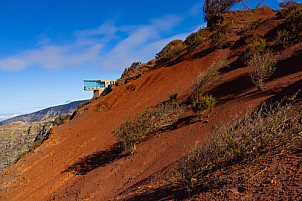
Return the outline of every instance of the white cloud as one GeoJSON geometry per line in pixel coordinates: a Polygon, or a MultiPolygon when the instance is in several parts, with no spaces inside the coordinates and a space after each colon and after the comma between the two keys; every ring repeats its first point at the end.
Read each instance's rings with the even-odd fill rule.
{"type": "Polygon", "coordinates": [[[21,114],[14,114],[8,113],[10,114],[0,114],[0,121],[2,121],[6,119],[12,118],[21,114]]]}
{"type": "MultiPolygon", "coordinates": [[[[11,71],[20,71],[33,66],[39,66],[46,69],[56,70],[66,68],[82,67],[88,64],[92,67],[104,70],[120,70],[128,66],[135,61],[141,61],[145,62],[154,58],[155,54],[166,44],[171,40],[176,39],[184,39],[187,33],[183,33],[172,37],[168,37],[173,29],[180,25],[183,20],[188,16],[184,17],[174,15],[167,15],[160,18],[150,20],[150,24],[139,25],[116,26],[116,20],[108,20],[95,29],[78,30],[74,32],[74,39],[69,43],[58,45],[54,45],[52,40],[48,38],[42,40],[35,49],[22,51],[18,55],[13,55],[7,58],[0,59],[0,70],[11,71]]],[[[188,13],[195,14],[198,6],[198,5],[195,5],[188,13]]]]}

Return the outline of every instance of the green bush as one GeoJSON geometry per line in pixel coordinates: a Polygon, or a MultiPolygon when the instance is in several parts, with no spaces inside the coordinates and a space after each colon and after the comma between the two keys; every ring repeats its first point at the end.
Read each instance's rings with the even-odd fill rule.
{"type": "Polygon", "coordinates": [[[217,23],[223,19],[223,14],[227,12],[237,3],[243,1],[241,0],[205,0],[203,7],[203,11],[205,16],[205,18],[204,18],[207,23],[208,28],[209,27],[212,27],[216,25],[217,23]]]}
{"type": "Polygon", "coordinates": [[[223,48],[225,47],[227,43],[226,42],[228,38],[227,39],[226,33],[230,31],[231,25],[232,25],[231,22],[227,22],[229,23],[226,23],[218,29],[218,31],[212,36],[212,40],[210,46],[212,49],[223,48]]]}
{"type": "Polygon", "coordinates": [[[200,28],[197,32],[192,33],[185,39],[184,43],[187,47],[189,51],[189,52],[193,51],[199,46],[203,45],[205,41],[205,34],[207,33],[206,29],[204,29],[200,28]]]}
{"type": "Polygon", "coordinates": [[[275,44],[277,49],[283,49],[289,45],[290,45],[291,41],[290,43],[290,35],[289,31],[288,31],[284,29],[280,30],[279,31],[278,29],[277,34],[274,40],[275,44]]]}
{"type": "Polygon", "coordinates": [[[173,101],[177,100],[178,92],[174,91],[170,93],[168,93],[168,94],[170,101],[173,101]]]}
{"type": "Polygon", "coordinates": [[[255,20],[248,24],[247,24],[240,29],[239,34],[243,34],[251,30],[253,30],[261,24],[264,20],[264,18],[262,17],[260,18],[259,18],[255,20]]]}
{"type": "Polygon", "coordinates": [[[90,103],[88,102],[85,102],[81,103],[78,107],[78,109],[80,109],[84,107],[86,105],[90,103]]]}
{"type": "Polygon", "coordinates": [[[156,54],[156,58],[160,60],[167,60],[175,57],[179,55],[184,49],[183,41],[181,40],[173,40],[163,48],[160,52],[156,54]]]}
{"type": "MultiPolygon", "coordinates": [[[[130,67],[126,68],[125,69],[120,79],[117,80],[115,84],[117,86],[119,86],[129,82],[130,80],[139,78],[141,76],[146,72],[153,68],[154,66],[154,65],[153,61],[150,61],[146,64],[142,64],[142,62],[133,62],[130,67]]],[[[107,94],[107,93],[111,91],[110,87],[109,89],[108,87],[107,89],[102,96],[107,94]]]]}
{"type": "Polygon", "coordinates": [[[276,60],[274,58],[272,53],[271,52],[267,52],[263,54],[256,54],[250,59],[248,63],[250,70],[249,76],[256,87],[260,90],[261,90],[265,80],[266,80],[274,73],[275,69],[276,60]]]}
{"type": "Polygon", "coordinates": [[[285,18],[287,17],[298,8],[297,7],[296,5],[292,5],[290,6],[280,10],[276,13],[276,16],[279,18],[285,18]]]}
{"type": "Polygon", "coordinates": [[[213,107],[214,108],[216,103],[215,98],[210,95],[205,95],[201,97],[200,98],[198,101],[194,102],[193,107],[194,112],[195,112],[199,115],[203,114],[203,113],[208,111],[211,112],[213,111],[213,107]]]}
{"type": "Polygon", "coordinates": [[[249,44],[248,46],[242,53],[239,57],[239,60],[243,66],[247,65],[249,60],[255,55],[258,54],[263,54],[268,51],[268,48],[266,40],[256,35],[247,40],[247,41],[249,44]]]}
{"type": "Polygon", "coordinates": [[[286,103],[281,102],[270,105],[263,104],[256,110],[245,115],[243,119],[236,116],[228,125],[222,125],[214,129],[206,141],[199,145],[197,144],[184,158],[180,160],[179,164],[175,170],[174,177],[176,184],[186,188],[188,192],[193,191],[198,188],[207,188],[212,185],[221,183],[220,177],[212,177],[212,173],[222,168],[226,168],[230,165],[243,162],[248,162],[253,160],[260,155],[284,145],[288,143],[294,138],[301,135],[292,129],[296,124],[301,128],[302,118],[302,113],[297,111],[293,106],[293,102],[286,103]]]}
{"type": "Polygon", "coordinates": [[[300,42],[301,38],[302,28],[302,9],[299,9],[291,14],[284,23],[286,30],[289,31],[290,35],[290,37],[291,41],[296,42],[300,42]]]}
{"type": "Polygon", "coordinates": [[[182,105],[176,101],[170,101],[165,103],[160,104],[156,107],[154,111],[147,109],[145,112],[136,114],[134,117],[126,119],[119,127],[115,129],[112,133],[117,139],[119,146],[124,150],[132,154],[133,154],[136,148],[136,144],[144,140],[153,133],[157,131],[173,124],[177,121],[181,114],[183,114],[184,110],[182,105]]]}
{"type": "Polygon", "coordinates": [[[212,49],[218,49],[223,48],[226,44],[227,39],[228,39],[226,35],[225,34],[221,32],[217,32],[217,33],[213,35],[211,43],[211,45],[210,45],[212,49]]]}
{"type": "Polygon", "coordinates": [[[61,115],[55,118],[55,120],[53,122],[53,126],[57,126],[61,125],[70,120],[71,116],[70,114],[63,114],[65,115],[61,115]]]}
{"type": "Polygon", "coordinates": [[[284,8],[288,8],[292,6],[297,4],[297,1],[293,0],[284,0],[284,1],[279,3],[279,7],[284,8]]]}

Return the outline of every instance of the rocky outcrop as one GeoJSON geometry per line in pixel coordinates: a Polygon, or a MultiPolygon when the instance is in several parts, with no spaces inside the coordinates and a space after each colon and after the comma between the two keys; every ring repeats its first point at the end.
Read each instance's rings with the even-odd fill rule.
{"type": "Polygon", "coordinates": [[[29,151],[34,141],[38,140],[46,134],[48,130],[52,125],[53,118],[40,122],[31,123],[17,122],[11,123],[0,127],[0,172],[14,164],[18,159],[21,154],[27,151],[29,151]]]}

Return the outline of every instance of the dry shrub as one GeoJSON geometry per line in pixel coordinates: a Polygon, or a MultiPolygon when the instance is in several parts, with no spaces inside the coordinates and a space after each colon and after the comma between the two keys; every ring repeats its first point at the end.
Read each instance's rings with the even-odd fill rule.
{"type": "Polygon", "coordinates": [[[215,98],[211,95],[206,94],[206,95],[200,97],[198,101],[194,102],[193,107],[194,112],[198,114],[200,116],[205,113],[208,112],[212,112],[215,106],[216,102],[215,98]]]}
{"type": "Polygon", "coordinates": [[[205,21],[207,22],[207,26],[210,27],[215,26],[217,23],[218,22],[223,19],[223,14],[229,11],[233,6],[239,2],[243,1],[241,0],[205,0],[203,8],[203,10],[205,17],[205,21]]]}
{"type": "Polygon", "coordinates": [[[147,109],[145,112],[136,114],[134,117],[124,120],[121,125],[112,132],[112,133],[117,139],[119,146],[124,150],[132,154],[135,152],[136,144],[144,140],[153,133],[159,130],[176,123],[180,116],[184,112],[184,108],[179,102],[175,101],[167,101],[169,102],[159,104],[154,111],[147,109]]]}
{"type": "Polygon", "coordinates": [[[279,3],[279,7],[284,8],[288,8],[292,6],[297,4],[297,1],[293,0],[284,0],[284,1],[279,3]]]}
{"type": "Polygon", "coordinates": [[[179,93],[176,91],[172,91],[174,92],[168,93],[168,94],[170,101],[176,101],[177,99],[177,97],[179,93]]]}
{"type": "Polygon", "coordinates": [[[192,88],[193,89],[192,100],[193,104],[197,102],[201,99],[202,99],[205,94],[206,90],[207,90],[214,84],[221,79],[219,73],[220,75],[219,71],[220,69],[227,66],[228,64],[227,60],[219,59],[209,68],[207,72],[201,72],[197,77],[195,82],[193,83],[192,88]]]}
{"type": "Polygon", "coordinates": [[[61,125],[65,123],[71,119],[71,115],[69,114],[65,114],[61,115],[55,118],[55,120],[53,122],[53,126],[57,126],[61,125]]]}
{"type": "MultiPolygon", "coordinates": [[[[151,61],[146,64],[142,64],[141,62],[133,62],[130,67],[126,68],[125,69],[120,79],[117,80],[116,85],[117,86],[119,86],[129,82],[131,80],[136,79],[142,76],[144,73],[149,71],[154,68],[154,63],[151,61]]],[[[110,89],[108,89],[109,91],[110,93],[110,89]]],[[[102,95],[104,95],[103,93],[102,95]]]]}
{"type": "Polygon", "coordinates": [[[253,21],[248,24],[247,24],[240,29],[239,34],[243,34],[251,30],[253,30],[261,24],[264,20],[264,18],[262,17],[260,18],[259,18],[253,21]]]}
{"type": "Polygon", "coordinates": [[[213,49],[222,48],[226,47],[226,42],[228,38],[227,39],[226,33],[230,31],[232,23],[230,22],[228,22],[226,23],[218,29],[216,33],[212,36],[212,40],[210,46],[213,49]]]}
{"type": "Polygon", "coordinates": [[[286,30],[289,31],[290,35],[290,40],[294,43],[300,42],[301,41],[302,25],[302,9],[299,9],[291,14],[284,23],[286,30]]]}
{"type": "Polygon", "coordinates": [[[188,192],[194,191],[197,188],[207,188],[219,182],[219,177],[215,177],[211,174],[217,170],[242,162],[247,162],[251,161],[260,155],[287,144],[292,140],[300,136],[299,131],[302,127],[302,112],[296,110],[293,106],[293,102],[288,99],[285,105],[286,100],[269,105],[264,103],[258,108],[252,112],[246,113],[243,119],[237,116],[227,125],[222,125],[213,130],[209,137],[204,143],[196,145],[180,162],[174,173],[175,182],[179,185],[187,189],[188,192]]]}
{"type": "Polygon", "coordinates": [[[241,65],[245,66],[249,63],[248,62],[254,55],[259,54],[263,54],[268,51],[268,46],[266,40],[257,35],[256,35],[247,39],[247,43],[249,43],[248,47],[243,51],[239,57],[239,62],[240,60],[241,65]]]}
{"type": "Polygon", "coordinates": [[[213,35],[211,43],[211,45],[210,45],[212,49],[219,49],[225,47],[227,39],[228,39],[226,35],[225,34],[225,33],[218,31],[217,33],[213,35]]]}
{"type": "Polygon", "coordinates": [[[284,49],[285,48],[291,44],[290,37],[290,33],[286,29],[282,29],[277,31],[277,34],[274,40],[276,48],[280,50],[280,49],[284,49]]]}
{"type": "Polygon", "coordinates": [[[274,58],[272,53],[271,52],[267,52],[263,54],[256,54],[250,59],[248,63],[250,70],[249,76],[256,87],[260,90],[261,90],[264,82],[266,80],[274,73],[275,69],[276,60],[274,58]]]}
{"type": "Polygon", "coordinates": [[[162,61],[165,61],[173,58],[179,55],[184,49],[183,41],[181,40],[173,40],[164,47],[160,52],[156,54],[156,58],[162,61]]]}
{"type": "Polygon", "coordinates": [[[184,43],[187,47],[189,51],[190,52],[194,51],[198,46],[202,46],[204,43],[206,39],[205,40],[205,36],[207,32],[207,30],[203,28],[201,28],[196,32],[192,33],[185,39],[184,43]]]}
{"type": "Polygon", "coordinates": [[[298,8],[297,7],[294,3],[294,5],[292,5],[283,9],[279,10],[276,14],[277,17],[280,18],[285,18],[287,17],[298,8]]]}

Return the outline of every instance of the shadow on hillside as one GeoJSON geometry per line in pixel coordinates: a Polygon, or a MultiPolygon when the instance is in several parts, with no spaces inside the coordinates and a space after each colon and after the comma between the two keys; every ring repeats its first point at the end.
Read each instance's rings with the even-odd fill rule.
{"type": "Polygon", "coordinates": [[[250,79],[248,74],[244,74],[242,75],[237,77],[226,82],[224,82],[218,85],[209,91],[209,94],[211,94],[215,97],[219,99],[222,99],[226,97],[233,98],[238,95],[241,94],[254,86],[250,79]]]}
{"type": "Polygon", "coordinates": [[[99,167],[103,167],[108,164],[125,156],[127,156],[127,154],[122,154],[122,150],[119,148],[117,144],[114,144],[113,146],[108,149],[104,151],[93,153],[93,154],[80,159],[79,161],[72,165],[62,172],[63,173],[74,172],[78,175],[84,175],[93,170],[99,167]]]}
{"type": "MultiPolygon", "coordinates": [[[[269,80],[278,79],[276,78],[282,77],[296,73],[300,71],[302,71],[302,65],[301,67],[302,59],[302,50],[298,50],[293,56],[287,59],[278,61],[278,62],[276,65],[276,70],[272,76],[269,80]]],[[[286,53],[287,52],[283,53],[286,54],[286,53]]]]}
{"type": "MultiPolygon", "coordinates": [[[[283,89],[279,92],[274,94],[275,95],[271,97],[266,100],[267,103],[271,103],[278,102],[282,101],[283,99],[287,97],[287,98],[291,97],[291,96],[296,94],[299,90],[302,90],[302,80],[300,80],[286,87],[282,88],[283,89]]],[[[296,101],[298,102],[302,101],[302,91],[297,94],[296,101]]]]}
{"type": "Polygon", "coordinates": [[[170,185],[166,185],[158,188],[152,189],[151,189],[146,192],[138,194],[136,194],[123,200],[128,201],[132,201],[141,200],[148,201],[167,200],[180,200],[184,199],[188,197],[188,193],[184,190],[174,186],[170,185]]]}
{"type": "Polygon", "coordinates": [[[204,57],[215,51],[213,48],[208,48],[206,49],[205,49],[201,51],[194,54],[192,58],[195,59],[204,57]]]}

